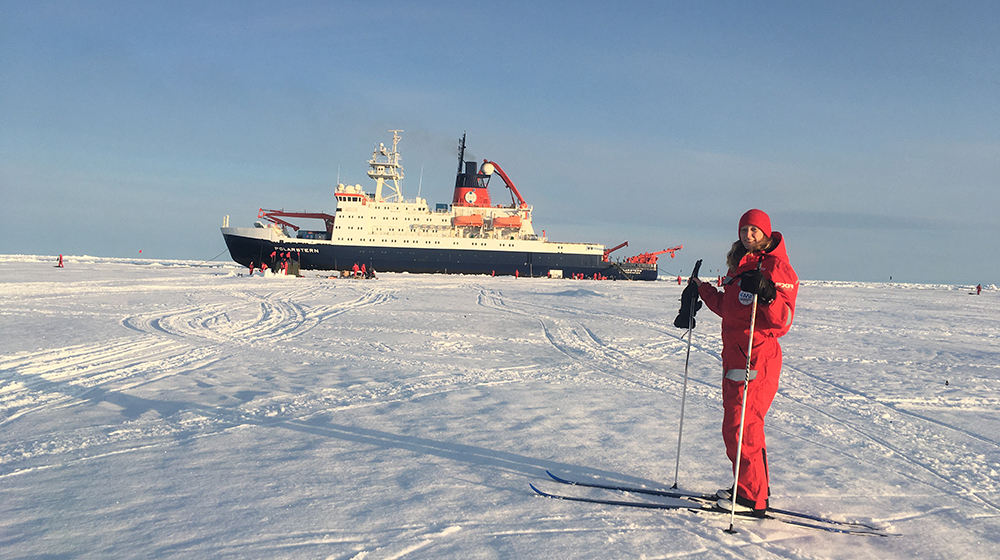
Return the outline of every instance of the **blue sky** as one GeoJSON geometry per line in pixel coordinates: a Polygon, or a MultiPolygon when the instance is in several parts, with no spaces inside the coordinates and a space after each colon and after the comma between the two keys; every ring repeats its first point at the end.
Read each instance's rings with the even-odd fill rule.
{"type": "Polygon", "coordinates": [[[0,252],[105,256],[210,259],[226,249],[218,229],[228,214],[232,225],[251,225],[259,207],[332,212],[336,180],[369,186],[366,164],[374,143],[391,141],[390,129],[403,129],[404,194],[450,203],[458,138],[468,132],[468,155],[498,161],[535,209],[535,224],[553,240],[629,244],[617,257],[684,244],[676,259],[661,261],[662,271],[687,273],[699,257],[710,274],[722,266],[743,210],[763,208],[785,237],[792,262],[802,279],[1000,284],[1000,260],[993,243],[1000,207],[1000,3],[993,2],[410,2],[61,2],[0,0],[0,252]]]}

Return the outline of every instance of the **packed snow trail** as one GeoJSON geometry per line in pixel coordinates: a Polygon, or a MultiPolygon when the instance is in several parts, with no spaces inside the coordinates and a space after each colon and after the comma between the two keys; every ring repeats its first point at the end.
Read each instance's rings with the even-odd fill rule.
{"type": "MultiPolygon", "coordinates": [[[[672,324],[682,287],[670,282],[647,283],[384,274],[376,281],[239,276],[245,271],[228,265],[67,257],[65,270],[54,268],[50,257],[0,257],[0,481],[0,543],[7,557],[427,558],[508,557],[587,558],[693,556],[709,558],[991,558],[1000,556],[998,489],[1000,415],[1000,292],[990,287],[973,299],[967,287],[803,282],[794,330],[783,340],[786,368],[767,426],[774,506],[886,527],[904,535],[893,539],[864,539],[769,523],[739,525],[739,535],[726,535],[724,519],[535,500],[528,486],[552,470],[633,486],[660,487],[673,478],[686,339],[672,324]]],[[[719,320],[702,310],[693,337],[680,483],[686,488],[715,488],[726,484],[729,471],[719,435],[719,320]]]]}

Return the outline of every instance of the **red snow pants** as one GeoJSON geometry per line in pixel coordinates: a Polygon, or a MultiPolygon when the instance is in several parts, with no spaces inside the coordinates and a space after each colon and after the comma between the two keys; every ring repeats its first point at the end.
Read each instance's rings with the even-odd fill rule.
{"type": "MultiPolygon", "coordinates": [[[[737,495],[753,502],[754,509],[765,509],[770,494],[764,428],[764,420],[777,391],[782,362],[781,347],[775,339],[772,344],[763,345],[755,350],[760,354],[754,357],[752,370],[756,370],[756,377],[749,382],[746,398],[746,408],[737,495]]],[[[728,456],[735,470],[741,415],[745,369],[732,371],[724,380],[722,388],[724,413],[722,432],[728,456]],[[740,381],[733,381],[731,377],[737,377],[740,381]]]]}

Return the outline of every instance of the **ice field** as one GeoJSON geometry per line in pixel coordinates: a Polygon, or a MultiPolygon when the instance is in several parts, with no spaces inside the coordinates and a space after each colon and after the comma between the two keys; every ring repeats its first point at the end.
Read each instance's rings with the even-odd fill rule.
{"type": "MultiPolygon", "coordinates": [[[[1000,291],[990,285],[977,297],[965,286],[802,281],[794,327],[782,340],[785,368],[767,426],[773,506],[874,525],[896,537],[842,535],[762,520],[736,520],[737,534],[728,534],[729,517],[706,513],[661,511],[550,500],[533,494],[529,482],[549,491],[634,501],[656,498],[560,485],[547,478],[545,469],[568,476],[666,488],[674,481],[687,338],[673,324],[681,288],[675,281],[609,282],[502,277],[384,274],[376,280],[247,276],[236,264],[69,257],[61,270],[48,256],[0,255],[0,553],[5,558],[333,558],[338,559],[605,558],[1000,558],[1000,291]]],[[[732,481],[721,438],[719,318],[702,308],[693,335],[679,477],[683,489],[710,492],[732,481]]]]}

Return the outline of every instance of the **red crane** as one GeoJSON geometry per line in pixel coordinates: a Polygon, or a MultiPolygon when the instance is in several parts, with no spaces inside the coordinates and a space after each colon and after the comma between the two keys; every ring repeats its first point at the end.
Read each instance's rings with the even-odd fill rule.
{"type": "Polygon", "coordinates": [[[266,219],[271,222],[282,226],[286,226],[297,232],[301,228],[281,219],[281,217],[298,218],[319,219],[324,220],[327,233],[332,234],[334,226],[335,217],[331,215],[324,213],[288,212],[280,210],[271,210],[259,209],[258,217],[266,219]]]}
{"type": "Polygon", "coordinates": [[[669,253],[671,258],[675,258],[675,252],[680,250],[683,248],[682,244],[674,247],[657,252],[645,253],[626,258],[626,263],[633,263],[656,264],[658,260],[658,256],[665,253],[669,253]]]}
{"type": "Polygon", "coordinates": [[[628,247],[628,241],[626,241],[610,249],[605,249],[603,256],[603,262],[609,262],[609,255],[613,252],[623,247],[628,247]]]}
{"type": "Polygon", "coordinates": [[[483,160],[483,165],[479,170],[486,175],[490,175],[483,169],[489,169],[485,166],[489,165],[492,166],[504,182],[507,187],[512,193],[512,198],[512,203],[517,205],[518,208],[526,208],[528,205],[507,175],[497,163],[486,159],[483,160]],[[513,200],[516,196],[516,201],[513,200]]]}

